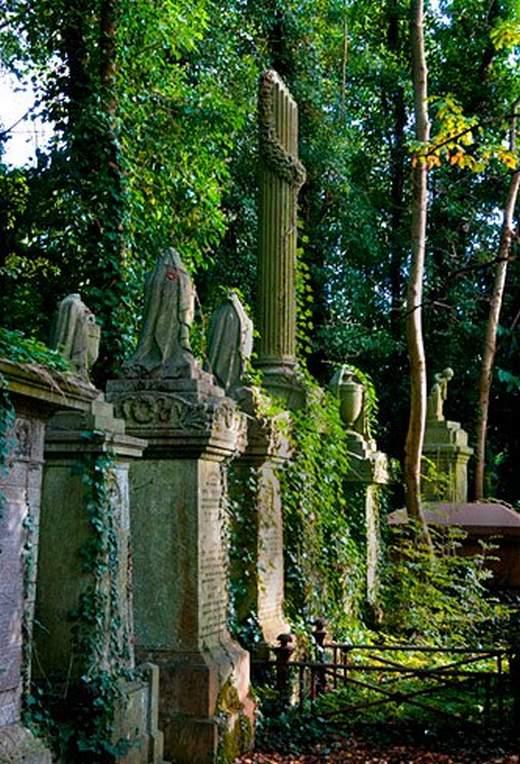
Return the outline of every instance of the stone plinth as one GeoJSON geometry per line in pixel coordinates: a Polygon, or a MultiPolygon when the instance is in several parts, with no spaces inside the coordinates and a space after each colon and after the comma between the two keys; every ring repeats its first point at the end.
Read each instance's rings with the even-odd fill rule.
{"type": "MultiPolygon", "coordinates": [[[[146,443],[125,433],[123,420],[114,417],[112,405],[100,398],[93,403],[89,414],[59,413],[49,421],[45,444],[45,460],[40,541],[40,569],[38,580],[35,637],[41,675],[55,687],[73,690],[81,676],[92,671],[105,670],[118,674],[135,669],[133,639],[129,488],[129,465],[131,460],[140,458],[146,443]],[[74,615],[92,591],[96,592],[95,616],[96,654],[90,654],[76,634],[81,618],[74,615]],[[96,529],[89,518],[89,507],[94,498],[91,479],[101,479],[107,494],[103,510],[95,520],[96,529]],[[96,550],[96,565],[103,566],[103,572],[96,574],[85,561],[89,550],[96,550]],[[108,540],[105,549],[99,551],[99,535],[108,540]],[[107,472],[103,474],[100,469],[105,460],[107,472]]],[[[153,699],[153,681],[149,680],[121,681],[121,698],[115,743],[122,739],[132,741],[131,754],[117,761],[134,764],[162,761],[162,738],[157,729],[157,698],[153,699]]]]}
{"type": "Polygon", "coordinates": [[[287,435],[289,419],[284,415],[275,419],[252,416],[248,419],[248,445],[246,451],[232,464],[230,477],[231,497],[237,504],[239,515],[236,521],[237,558],[232,567],[232,574],[240,584],[236,601],[238,622],[245,623],[252,618],[261,630],[261,642],[258,646],[259,652],[265,652],[265,646],[276,644],[279,634],[291,632],[283,612],[284,594],[283,520],[279,480],[277,470],[291,456],[287,435]],[[247,578],[244,575],[244,559],[250,562],[247,578]]]}
{"type": "Polygon", "coordinates": [[[81,381],[43,370],[39,371],[1,360],[0,371],[7,383],[8,393],[15,410],[16,417],[12,431],[7,435],[12,448],[5,470],[0,476],[0,491],[3,496],[3,505],[0,510],[0,762],[29,762],[33,764],[50,764],[50,754],[42,743],[34,738],[21,724],[21,709],[23,694],[29,691],[31,676],[31,651],[40,519],[40,506],[45,424],[49,416],[58,408],[88,409],[95,392],[81,381]]]}
{"type": "Polygon", "coordinates": [[[423,456],[426,463],[422,465],[425,473],[422,483],[422,500],[429,501],[467,502],[467,466],[469,458],[473,453],[473,449],[468,446],[468,436],[457,421],[427,419],[423,451],[423,456]]]}
{"type": "Polygon", "coordinates": [[[160,665],[160,724],[165,736],[165,754],[179,764],[204,764],[216,761],[218,755],[236,756],[251,740],[254,704],[249,695],[249,655],[232,640],[227,629],[227,547],[225,541],[224,499],[227,484],[223,463],[246,446],[245,418],[208,376],[200,372],[197,379],[125,380],[109,383],[109,397],[114,403],[117,415],[125,418],[128,432],[148,441],[143,460],[131,466],[131,525],[134,542],[134,615],[137,654],[160,665]]]}

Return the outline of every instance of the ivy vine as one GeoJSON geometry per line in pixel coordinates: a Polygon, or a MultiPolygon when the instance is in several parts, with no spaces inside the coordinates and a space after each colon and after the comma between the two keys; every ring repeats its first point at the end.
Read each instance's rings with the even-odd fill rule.
{"type": "Polygon", "coordinates": [[[291,438],[295,455],[280,473],[284,519],[284,537],[286,580],[286,612],[293,623],[311,620],[317,616],[323,616],[338,624],[359,618],[365,591],[365,575],[366,567],[363,545],[357,542],[353,527],[365,521],[358,510],[347,502],[344,483],[349,467],[344,427],[340,418],[337,399],[320,388],[309,376],[305,375],[303,381],[306,391],[305,406],[292,414],[291,438]]]}

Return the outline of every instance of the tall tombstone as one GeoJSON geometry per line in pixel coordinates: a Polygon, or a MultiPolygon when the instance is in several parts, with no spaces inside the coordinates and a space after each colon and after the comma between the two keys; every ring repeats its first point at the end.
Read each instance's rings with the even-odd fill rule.
{"type": "Polygon", "coordinates": [[[305,170],[298,158],[298,106],[276,71],[270,70],[261,76],[259,92],[259,129],[260,151],[259,182],[258,311],[260,339],[257,365],[264,373],[264,384],[269,391],[291,403],[298,399],[298,386],[295,381],[296,353],[296,258],[297,236],[297,199],[299,190],[305,181],[305,170]]]}
{"type": "Polygon", "coordinates": [[[474,450],[468,446],[468,435],[459,422],[447,420],[444,413],[444,407],[448,394],[448,384],[455,374],[450,367],[435,375],[435,381],[428,397],[426,427],[423,448],[423,470],[425,474],[422,484],[422,496],[425,501],[459,502],[467,502],[467,465],[474,450]]]}
{"type": "Polygon", "coordinates": [[[92,388],[80,380],[47,372],[41,373],[33,368],[0,360],[0,374],[7,388],[8,404],[4,397],[0,412],[3,422],[12,426],[7,433],[8,452],[0,474],[0,494],[2,498],[0,506],[0,762],[24,762],[28,764],[51,764],[51,755],[44,743],[38,740],[22,725],[22,701],[31,690],[33,667],[32,657],[34,613],[40,530],[40,511],[45,429],[48,418],[58,409],[88,410],[95,394],[92,388]]]}
{"type": "Polygon", "coordinates": [[[225,462],[245,448],[246,432],[245,417],[195,360],[190,347],[189,332],[194,310],[195,289],[177,253],[170,249],[161,255],[146,282],[145,313],[138,349],[126,366],[126,378],[109,382],[108,397],[114,403],[117,415],[125,419],[128,433],[147,441],[143,460],[133,463],[130,474],[131,528],[134,544],[134,615],[137,654],[160,665],[160,721],[165,737],[165,755],[179,764],[207,764],[221,759],[230,760],[251,744],[254,708],[249,681],[249,655],[232,640],[227,628],[227,555],[224,512],[226,485],[225,462]]]}
{"type": "Polygon", "coordinates": [[[60,716],[71,714],[73,723],[77,712],[76,699],[91,691],[91,713],[95,713],[96,694],[92,680],[100,671],[113,678],[116,704],[112,744],[121,747],[121,754],[114,760],[122,764],[157,764],[162,761],[162,735],[158,729],[157,667],[150,665],[137,668],[134,659],[133,637],[131,553],[128,476],[130,462],[141,457],[146,443],[125,434],[124,421],[114,417],[113,408],[90,383],[89,372],[98,355],[100,334],[96,319],[77,293],[61,301],[56,314],[51,342],[72,364],[76,372],[96,396],[87,412],[57,412],[48,423],[45,441],[45,458],[40,535],[40,563],[37,584],[35,643],[38,656],[37,673],[63,700],[60,716]]]}
{"type": "Polygon", "coordinates": [[[247,415],[248,429],[247,449],[231,464],[229,471],[229,490],[231,500],[237,508],[232,530],[236,546],[231,561],[230,573],[236,584],[233,590],[237,592],[234,603],[238,620],[243,625],[253,619],[260,632],[257,647],[259,652],[265,652],[265,646],[275,644],[278,636],[290,630],[283,613],[284,589],[283,526],[280,485],[277,470],[289,457],[289,445],[287,437],[288,417],[284,414],[273,417],[260,414],[257,397],[262,393],[244,385],[244,373],[253,349],[253,326],[237,295],[233,295],[217,309],[211,321],[208,346],[209,365],[218,382],[228,394],[235,398],[247,415]],[[244,568],[246,559],[250,569],[244,568]]]}
{"type": "Polygon", "coordinates": [[[379,578],[378,571],[381,560],[380,501],[381,490],[390,483],[389,461],[387,455],[377,449],[377,445],[371,434],[368,418],[367,392],[363,382],[349,365],[341,365],[335,372],[329,384],[329,388],[339,399],[341,417],[345,425],[349,460],[349,469],[345,482],[345,489],[353,500],[358,493],[364,506],[366,534],[366,555],[367,577],[366,581],[367,601],[371,607],[373,616],[378,617],[379,609],[379,578]]]}

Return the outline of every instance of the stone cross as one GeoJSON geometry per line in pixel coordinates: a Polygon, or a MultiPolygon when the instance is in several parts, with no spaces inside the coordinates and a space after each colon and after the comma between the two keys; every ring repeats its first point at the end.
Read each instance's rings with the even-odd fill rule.
{"type": "Polygon", "coordinates": [[[73,293],[64,298],[59,304],[54,320],[50,343],[51,347],[57,349],[71,364],[76,374],[85,380],[89,382],[89,372],[98,357],[100,340],[100,327],[96,323],[94,315],[82,301],[79,293],[73,293]]]}
{"type": "Polygon", "coordinates": [[[258,309],[260,339],[258,366],[267,372],[272,371],[290,376],[296,362],[296,288],[295,284],[297,229],[297,194],[306,179],[305,170],[298,158],[298,112],[297,105],[284,83],[275,71],[269,69],[260,79],[259,100],[260,165],[259,172],[259,230],[258,309]]]}

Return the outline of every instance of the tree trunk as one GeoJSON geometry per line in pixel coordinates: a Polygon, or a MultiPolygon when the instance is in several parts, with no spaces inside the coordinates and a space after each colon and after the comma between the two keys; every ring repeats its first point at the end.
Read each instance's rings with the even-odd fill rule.
{"type": "MultiPolygon", "coordinates": [[[[424,437],[426,414],[426,363],[422,330],[422,297],[425,253],[428,191],[426,163],[417,158],[412,171],[412,222],[411,229],[412,259],[407,294],[406,330],[410,369],[411,394],[409,423],[405,451],[405,479],[407,512],[409,516],[421,522],[425,536],[429,539],[428,530],[421,511],[421,459],[424,437]]],[[[430,131],[427,102],[427,70],[424,45],[423,21],[424,15],[423,0],[413,0],[411,24],[412,70],[414,97],[415,129],[417,141],[425,142],[429,141],[430,131]]]]}
{"type": "Polygon", "coordinates": [[[476,438],[476,461],[474,491],[474,498],[478,500],[482,499],[484,494],[485,454],[490,393],[497,342],[497,332],[505,287],[508,263],[513,235],[513,218],[520,186],[520,170],[517,170],[512,176],[503,216],[502,232],[489,311],[480,373],[479,388],[478,416],[476,438]]]}

